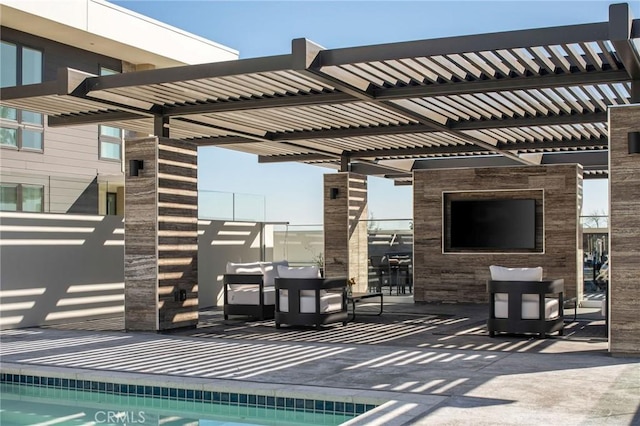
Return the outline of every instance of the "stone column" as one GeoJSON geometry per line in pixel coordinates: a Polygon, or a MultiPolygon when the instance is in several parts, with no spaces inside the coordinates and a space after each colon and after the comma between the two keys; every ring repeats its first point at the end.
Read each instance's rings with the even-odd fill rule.
{"type": "Polygon", "coordinates": [[[340,172],[324,175],[324,238],[325,276],[329,277],[344,276],[356,278],[355,292],[366,292],[368,283],[368,256],[367,223],[362,220],[367,220],[367,176],[346,172],[340,172]]]}
{"type": "Polygon", "coordinates": [[[198,320],[197,255],[197,148],[195,144],[163,138],[150,137],[126,140],[125,189],[125,329],[155,331],[196,325],[198,320]],[[137,176],[132,176],[131,161],[141,161],[137,176]]]}
{"type": "Polygon", "coordinates": [[[609,259],[609,351],[614,355],[627,355],[638,356],[640,352],[640,172],[640,154],[629,153],[628,136],[629,132],[640,132],[640,104],[609,108],[609,175],[610,201],[609,222],[610,236],[609,259]]]}

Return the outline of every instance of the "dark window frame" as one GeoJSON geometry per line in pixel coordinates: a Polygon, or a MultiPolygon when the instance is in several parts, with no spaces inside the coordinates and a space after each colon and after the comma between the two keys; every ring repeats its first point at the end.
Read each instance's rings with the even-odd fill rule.
{"type": "MultiPolygon", "coordinates": [[[[98,130],[98,154],[99,160],[115,162],[121,162],[123,159],[123,147],[124,133],[123,129],[111,126],[99,125],[98,130]],[[103,155],[103,143],[109,143],[119,145],[119,158],[115,158],[103,155]],[[120,137],[118,138],[108,135],[103,135],[102,128],[107,128],[118,129],[120,133],[120,137]]],[[[104,66],[100,66],[99,73],[101,76],[106,75],[119,74],[120,72],[104,66]]]]}
{"type": "MultiPolygon", "coordinates": [[[[41,124],[23,121],[23,110],[14,108],[10,108],[16,111],[16,120],[4,118],[0,117],[0,128],[16,130],[16,146],[10,145],[0,144],[0,148],[14,150],[40,153],[44,153],[44,138],[45,116],[42,114],[38,114],[41,118],[41,124]],[[24,131],[34,132],[40,134],[40,148],[24,147],[24,131]]],[[[16,47],[16,66],[15,75],[16,85],[19,86],[23,84],[23,68],[24,64],[23,57],[23,50],[26,48],[35,51],[40,52],[41,57],[40,72],[40,81],[41,83],[44,75],[44,58],[45,54],[44,50],[30,45],[10,40],[1,40],[0,42],[12,45],[16,47]]]]}
{"type": "Polygon", "coordinates": [[[3,182],[0,183],[0,187],[14,187],[16,192],[16,210],[2,210],[0,207],[0,211],[28,212],[31,213],[40,213],[44,212],[45,208],[45,185],[23,183],[3,182]],[[24,187],[36,187],[41,189],[41,194],[40,203],[41,207],[39,211],[24,210],[24,197],[23,193],[24,187]]]}

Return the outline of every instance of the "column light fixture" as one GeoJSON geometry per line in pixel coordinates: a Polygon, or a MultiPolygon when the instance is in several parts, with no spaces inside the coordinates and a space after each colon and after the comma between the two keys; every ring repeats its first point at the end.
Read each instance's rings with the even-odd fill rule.
{"type": "Polygon", "coordinates": [[[628,153],[631,154],[640,154],[640,132],[629,132],[628,135],[628,153]]]}
{"type": "Polygon", "coordinates": [[[129,160],[129,176],[139,176],[139,171],[144,169],[144,161],[142,160],[129,160]]]}

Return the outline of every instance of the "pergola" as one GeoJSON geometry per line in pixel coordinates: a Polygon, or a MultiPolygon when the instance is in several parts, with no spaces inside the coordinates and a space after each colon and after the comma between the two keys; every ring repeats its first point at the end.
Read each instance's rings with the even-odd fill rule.
{"type": "Polygon", "coordinates": [[[632,82],[640,78],[638,44],[640,21],[631,21],[627,4],[612,5],[608,22],[327,50],[305,39],[293,40],[291,54],[104,76],[92,76],[69,69],[61,70],[57,81],[2,89],[2,101],[4,105],[38,111],[49,115],[49,127],[101,122],[138,132],[194,142],[200,146],[217,146],[258,155],[260,162],[301,162],[395,179],[396,183],[410,183],[413,169],[525,164],[582,163],[587,177],[601,177],[607,173],[607,107],[635,102],[640,98],[640,87],[632,82]]]}
{"type": "MultiPolygon", "coordinates": [[[[611,177],[611,257],[620,252],[619,263],[612,263],[610,280],[618,278],[619,290],[611,290],[611,337],[620,352],[636,352],[640,344],[640,323],[632,302],[640,290],[633,279],[640,225],[629,218],[629,210],[637,216],[640,192],[634,190],[640,166],[627,153],[627,132],[640,132],[640,112],[632,105],[640,102],[640,20],[634,20],[627,4],[610,5],[608,21],[595,23],[327,50],[305,39],[293,40],[291,54],[95,77],[72,69],[61,69],[56,80],[39,84],[5,88],[0,91],[2,105],[48,114],[49,127],[102,123],[155,137],[125,145],[127,159],[144,159],[144,172],[138,180],[127,166],[125,232],[125,314],[128,328],[161,329],[193,324],[193,306],[172,299],[175,287],[193,291],[193,269],[176,281],[170,277],[182,263],[174,261],[177,256],[192,256],[197,235],[197,165],[197,146],[216,146],[257,155],[260,162],[299,162],[329,167],[354,176],[379,176],[392,179],[398,184],[410,184],[415,170],[524,165],[581,164],[585,177],[611,177]],[[614,133],[621,148],[614,153],[612,146],[614,133]],[[617,115],[615,133],[611,126],[614,109],[617,115]]],[[[342,210],[325,211],[325,241],[327,224],[348,223],[353,210],[348,199],[342,210]]],[[[325,265],[326,270],[349,263],[350,241],[340,237],[332,251],[347,262],[325,265]]]]}

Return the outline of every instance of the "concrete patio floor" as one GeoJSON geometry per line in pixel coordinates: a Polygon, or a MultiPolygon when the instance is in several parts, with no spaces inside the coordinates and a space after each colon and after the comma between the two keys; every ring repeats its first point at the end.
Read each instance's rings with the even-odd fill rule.
{"type": "Polygon", "coordinates": [[[5,331],[1,333],[2,371],[26,374],[73,374],[79,378],[133,378],[144,384],[204,385],[232,391],[276,395],[302,395],[306,398],[336,398],[380,405],[347,425],[602,425],[640,425],[640,358],[615,358],[608,355],[604,322],[596,310],[580,308],[574,322],[572,309],[565,312],[567,318],[565,335],[541,339],[535,337],[502,335],[490,339],[484,326],[487,306],[413,304],[410,297],[389,297],[385,295],[384,313],[380,316],[363,314],[376,312],[375,302],[359,305],[356,319],[345,326],[330,325],[321,330],[283,327],[276,330],[273,321],[249,321],[239,316],[225,321],[219,309],[203,310],[198,328],[164,333],[122,332],[122,319],[94,321],[50,327],[5,331]]]}

